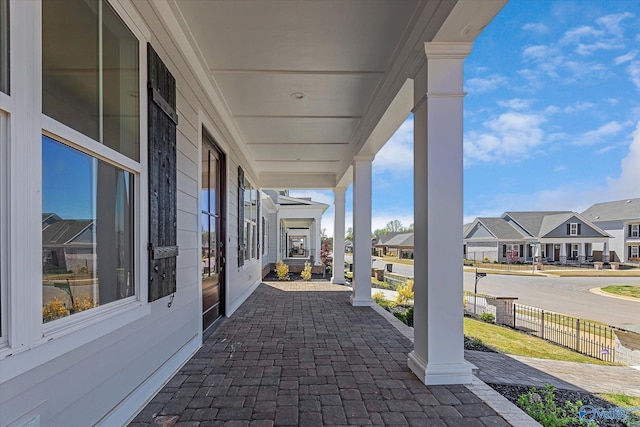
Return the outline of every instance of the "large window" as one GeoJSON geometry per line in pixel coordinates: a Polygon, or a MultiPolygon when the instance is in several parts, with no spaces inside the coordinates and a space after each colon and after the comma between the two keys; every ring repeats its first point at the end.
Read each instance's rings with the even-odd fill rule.
{"type": "Polygon", "coordinates": [[[245,247],[245,260],[253,259],[257,258],[257,243],[258,237],[257,233],[258,195],[258,191],[252,187],[249,181],[245,179],[244,210],[244,226],[243,235],[245,247]]]}
{"type": "Polygon", "coordinates": [[[42,318],[45,323],[131,297],[136,295],[135,246],[136,176],[141,173],[140,157],[139,94],[139,43],[105,0],[48,0],[42,2],[42,105],[44,114],[65,126],[59,125],[45,117],[45,133],[42,137],[42,318]],[[89,138],[79,136],[74,130],[89,138]],[[48,126],[55,128],[55,134],[48,126]]]}
{"type": "Polygon", "coordinates": [[[9,0],[0,0],[0,91],[9,94],[9,16],[9,0]]]}
{"type": "Polygon", "coordinates": [[[629,226],[630,231],[629,236],[630,237],[636,237],[634,238],[640,237],[640,224],[633,224],[629,226]]]}
{"type": "Polygon", "coordinates": [[[43,170],[42,203],[43,207],[42,222],[43,321],[47,322],[131,296],[135,293],[133,264],[133,174],[44,136],[42,142],[43,170]]]}
{"type": "Polygon", "coordinates": [[[571,244],[571,248],[570,255],[571,258],[576,259],[578,258],[579,250],[579,245],[577,244],[571,244]]]}
{"type": "Polygon", "coordinates": [[[640,246],[630,246],[630,258],[632,259],[636,259],[640,258],[640,246]]]}
{"type": "Polygon", "coordinates": [[[572,235],[579,235],[579,224],[577,223],[572,223],[570,224],[569,225],[569,234],[572,235]]]}
{"type": "Polygon", "coordinates": [[[87,0],[72,2],[65,0],[48,0],[43,2],[43,35],[42,39],[43,91],[43,113],[134,160],[139,161],[139,88],[138,79],[139,45],[136,39],[117,16],[105,0],[87,0]]]}

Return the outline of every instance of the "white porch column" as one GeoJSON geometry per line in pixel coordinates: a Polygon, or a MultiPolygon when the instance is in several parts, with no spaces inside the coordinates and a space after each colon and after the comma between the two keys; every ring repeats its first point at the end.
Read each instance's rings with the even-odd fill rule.
{"type": "Polygon", "coordinates": [[[373,302],[371,294],[371,215],[372,203],[371,199],[372,193],[372,163],[374,156],[355,156],[353,162],[353,229],[354,243],[353,258],[354,266],[352,286],[353,290],[351,301],[353,306],[370,306],[373,302]]]}
{"type": "Polygon", "coordinates": [[[276,258],[275,262],[277,263],[282,257],[281,240],[282,242],[282,229],[279,212],[277,212],[276,215],[276,222],[274,226],[275,226],[277,231],[276,242],[276,258]]]}
{"type": "Polygon", "coordinates": [[[586,243],[583,242],[579,243],[578,262],[582,264],[583,263],[585,263],[586,259],[585,248],[585,244],[586,243]]]}
{"type": "Polygon", "coordinates": [[[463,61],[471,51],[472,43],[424,43],[427,61],[414,81],[414,230],[415,266],[414,350],[409,354],[408,366],[426,384],[466,384],[472,381],[471,366],[464,360],[463,337],[463,277],[461,268],[463,196],[463,82],[463,61]]]}
{"type": "Polygon", "coordinates": [[[339,284],[345,284],[344,269],[345,228],[345,198],[346,188],[338,187],[333,189],[334,199],[334,225],[333,248],[332,283],[339,284]]]}
{"type": "Polygon", "coordinates": [[[560,260],[559,260],[561,264],[566,264],[567,262],[567,244],[565,243],[561,243],[560,246],[560,260]]]}
{"type": "Polygon", "coordinates": [[[321,217],[316,217],[314,222],[315,224],[315,233],[314,237],[315,241],[314,254],[314,265],[322,265],[321,258],[321,252],[322,240],[321,233],[322,235],[321,222],[321,217]]]}
{"type": "Polygon", "coordinates": [[[610,262],[610,255],[609,244],[608,242],[604,242],[603,251],[603,259],[602,261],[606,263],[610,262]]]}

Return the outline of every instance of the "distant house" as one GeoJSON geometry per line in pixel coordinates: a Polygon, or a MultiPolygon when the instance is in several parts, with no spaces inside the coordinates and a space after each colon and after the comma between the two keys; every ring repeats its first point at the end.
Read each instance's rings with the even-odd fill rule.
{"type": "Polygon", "coordinates": [[[640,263],[640,198],[631,199],[609,202],[595,204],[583,212],[582,216],[589,220],[608,233],[612,236],[607,249],[607,244],[599,244],[594,250],[605,253],[608,251],[610,255],[610,261],[640,263]]]}
{"type": "Polygon", "coordinates": [[[393,232],[375,237],[373,243],[375,255],[382,256],[390,254],[399,258],[413,259],[414,249],[414,233],[404,233],[393,232]]]}
{"type": "Polygon", "coordinates": [[[321,263],[320,257],[322,232],[321,218],[330,205],[313,201],[311,198],[298,198],[290,196],[288,190],[262,190],[261,195],[262,215],[260,228],[262,231],[261,240],[263,272],[270,268],[279,260],[303,261],[307,260],[316,265],[321,263]]]}
{"type": "Polygon", "coordinates": [[[43,214],[42,229],[42,261],[44,273],[55,272],[65,272],[69,271],[76,272],[83,270],[91,272],[94,268],[96,257],[95,253],[94,220],[61,219],[57,214],[43,214]]]}
{"type": "Polygon", "coordinates": [[[611,236],[578,213],[567,211],[542,211],[538,212],[506,212],[500,217],[489,217],[477,218],[470,224],[464,227],[464,258],[478,261],[499,262],[515,261],[524,262],[532,261],[538,256],[545,262],[572,263],[582,263],[596,260],[593,250],[594,246],[608,243],[611,236]]]}

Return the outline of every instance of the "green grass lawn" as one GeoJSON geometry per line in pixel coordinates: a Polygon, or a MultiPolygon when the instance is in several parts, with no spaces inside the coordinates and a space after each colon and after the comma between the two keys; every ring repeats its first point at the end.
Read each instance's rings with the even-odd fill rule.
{"type": "Polygon", "coordinates": [[[414,265],[414,260],[410,259],[399,259],[395,257],[379,257],[378,260],[385,263],[395,263],[409,265],[414,265]]]}
{"type": "Polygon", "coordinates": [[[640,408],[640,397],[629,396],[622,394],[599,394],[600,397],[618,406],[628,408],[636,408],[636,409],[640,408]]]}
{"type": "Polygon", "coordinates": [[[485,344],[503,353],[545,359],[559,360],[582,363],[586,363],[604,365],[614,365],[614,364],[589,357],[533,336],[512,329],[491,324],[464,317],[464,334],[471,338],[478,338],[485,344]]]}
{"type": "Polygon", "coordinates": [[[602,291],[617,295],[629,297],[636,298],[640,299],[640,286],[624,285],[610,285],[612,286],[603,287],[602,291]]]}

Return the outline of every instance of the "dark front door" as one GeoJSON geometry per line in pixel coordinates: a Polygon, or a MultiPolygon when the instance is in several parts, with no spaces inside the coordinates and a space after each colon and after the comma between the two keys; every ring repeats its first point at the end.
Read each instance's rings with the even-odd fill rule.
{"type": "Polygon", "coordinates": [[[205,135],[202,146],[202,177],[200,222],[202,245],[201,261],[203,330],[207,330],[216,320],[224,315],[224,279],[225,243],[224,230],[225,186],[224,176],[225,166],[224,155],[217,147],[212,138],[205,135]]]}

